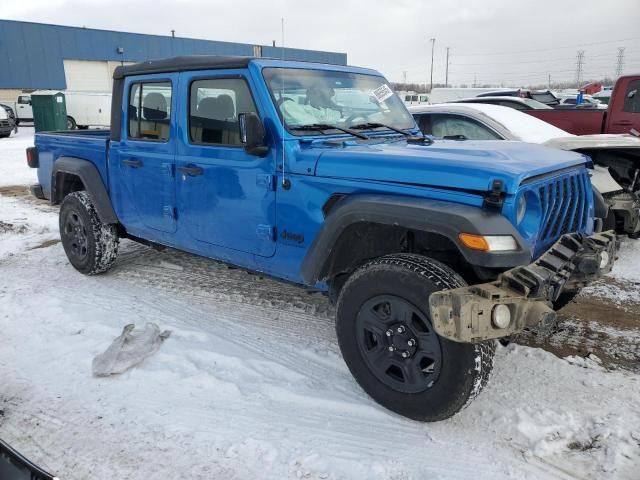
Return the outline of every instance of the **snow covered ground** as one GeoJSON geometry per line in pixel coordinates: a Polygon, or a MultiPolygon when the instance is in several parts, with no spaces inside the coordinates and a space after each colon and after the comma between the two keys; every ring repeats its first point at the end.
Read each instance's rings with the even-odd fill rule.
{"type": "MultiPolygon", "coordinates": [[[[58,241],[56,208],[23,195],[26,185],[35,181],[34,172],[25,167],[24,148],[32,143],[32,129],[22,128],[19,135],[0,142],[0,437],[63,479],[277,479],[298,478],[321,479],[521,479],[639,479],[640,458],[640,375],[631,371],[606,369],[595,356],[559,358],[543,350],[515,345],[498,348],[494,373],[487,388],[467,409],[448,421],[424,425],[393,415],[369,399],[353,381],[339,354],[332,323],[333,310],[323,297],[174,250],[159,252],[125,241],[115,269],[105,275],[85,278],[70,266],[58,241]],[[142,326],[149,321],[173,332],[157,353],[127,373],[109,378],[92,378],[91,362],[129,322],[142,326]]],[[[620,283],[640,282],[637,265],[640,254],[638,243],[626,243],[614,275],[620,283]]],[[[640,303],[632,292],[626,301],[640,303]]]]}

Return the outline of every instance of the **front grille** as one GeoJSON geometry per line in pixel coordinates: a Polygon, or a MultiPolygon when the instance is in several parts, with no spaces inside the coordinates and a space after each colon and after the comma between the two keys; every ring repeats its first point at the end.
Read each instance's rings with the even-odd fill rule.
{"type": "Polygon", "coordinates": [[[541,204],[541,227],[536,250],[540,252],[545,250],[563,234],[577,232],[584,232],[587,226],[589,211],[589,195],[591,187],[587,171],[578,171],[555,178],[544,185],[539,186],[538,190],[541,204]]]}
{"type": "Polygon", "coordinates": [[[9,121],[7,120],[0,120],[0,127],[9,127],[10,125],[9,121]]]}

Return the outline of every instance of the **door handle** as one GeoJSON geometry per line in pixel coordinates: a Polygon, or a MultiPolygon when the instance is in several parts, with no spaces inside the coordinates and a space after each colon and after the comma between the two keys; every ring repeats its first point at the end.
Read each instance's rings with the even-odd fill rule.
{"type": "Polygon", "coordinates": [[[121,161],[121,164],[132,168],[140,168],[143,164],[144,163],[140,160],[136,159],[126,159],[121,161]]]}
{"type": "Polygon", "coordinates": [[[188,166],[180,167],[180,172],[184,175],[194,176],[198,176],[203,175],[204,171],[201,167],[193,165],[188,166]]]}
{"type": "Polygon", "coordinates": [[[622,121],[614,122],[615,125],[625,126],[629,126],[633,124],[633,122],[626,120],[620,120],[622,121]]]}

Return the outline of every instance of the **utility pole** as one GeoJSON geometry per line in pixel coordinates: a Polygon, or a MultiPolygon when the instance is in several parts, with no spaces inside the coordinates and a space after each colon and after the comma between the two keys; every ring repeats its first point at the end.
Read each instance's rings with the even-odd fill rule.
{"type": "Polygon", "coordinates": [[[477,77],[478,76],[474,75],[474,79],[473,86],[475,89],[477,81],[477,77]]]}
{"type": "Polygon", "coordinates": [[[577,50],[576,71],[576,88],[580,88],[582,83],[582,79],[584,63],[584,50],[579,50],[578,52],[577,50]]]}
{"type": "Polygon", "coordinates": [[[446,61],[445,80],[445,87],[448,87],[448,82],[449,62],[449,55],[450,47],[447,47],[446,50],[446,61]]]}
{"type": "Polygon", "coordinates": [[[548,90],[551,90],[551,75],[549,72],[548,77],[548,90]]]}
{"type": "Polygon", "coordinates": [[[433,88],[433,76],[434,56],[434,50],[436,38],[431,38],[430,41],[432,43],[431,56],[431,63],[430,84],[430,92],[433,88]]]}
{"type": "Polygon", "coordinates": [[[403,81],[404,87],[406,90],[407,86],[407,71],[403,71],[403,81]]]}
{"type": "Polygon", "coordinates": [[[619,47],[618,49],[617,60],[615,78],[617,78],[621,76],[623,72],[624,60],[625,47],[619,47]]]}
{"type": "Polygon", "coordinates": [[[173,29],[172,28],[171,33],[172,38],[175,38],[175,30],[173,29]]]}

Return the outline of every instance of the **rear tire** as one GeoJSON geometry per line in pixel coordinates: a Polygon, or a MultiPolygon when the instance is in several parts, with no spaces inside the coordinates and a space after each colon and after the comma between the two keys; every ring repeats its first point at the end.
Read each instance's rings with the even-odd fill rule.
{"type": "Polygon", "coordinates": [[[357,382],[373,399],[385,407],[403,416],[420,421],[439,421],[450,417],[465,407],[484,387],[492,370],[495,342],[484,342],[476,344],[457,343],[438,336],[431,325],[428,303],[429,296],[436,291],[464,286],[464,280],[447,266],[424,256],[409,254],[395,254],[378,258],[362,266],[347,280],[338,297],[336,327],[339,344],[346,363],[357,382]]]}
{"type": "Polygon", "coordinates": [[[116,226],[111,224],[104,224],[100,221],[90,196],[86,191],[78,191],[69,194],[64,198],[60,210],[59,223],[61,239],[63,247],[71,264],[81,273],[91,275],[102,273],[110,269],[117,256],[119,241],[116,226]]]}
{"type": "Polygon", "coordinates": [[[68,116],[67,117],[67,129],[69,130],[73,130],[77,128],[76,122],[75,121],[72,117],[68,116]]]}

